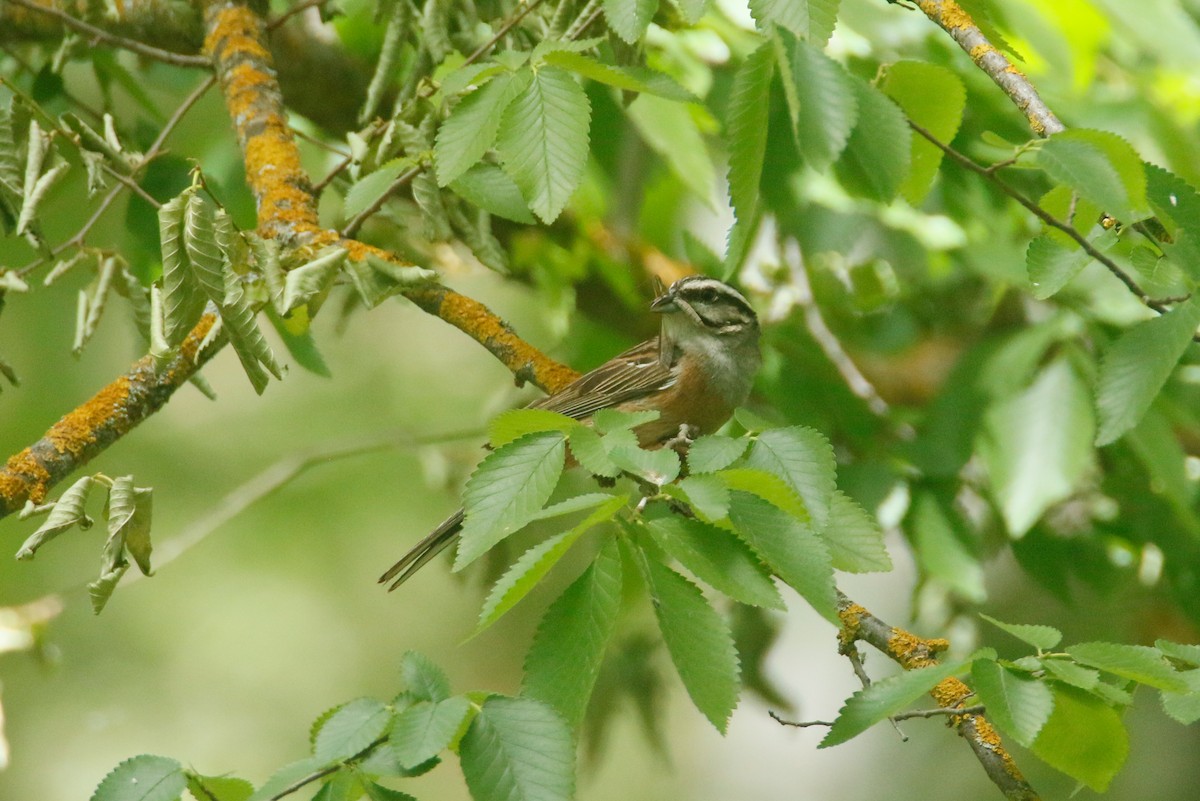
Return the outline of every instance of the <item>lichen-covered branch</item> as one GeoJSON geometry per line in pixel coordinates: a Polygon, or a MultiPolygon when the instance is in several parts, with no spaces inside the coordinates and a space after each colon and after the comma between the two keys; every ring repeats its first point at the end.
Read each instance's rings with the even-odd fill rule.
{"type": "Polygon", "coordinates": [[[1066,128],[1043,100],[1034,86],[993,43],[989,41],[970,15],[954,0],[916,0],[916,4],[928,18],[948,33],[970,57],[975,64],[993,80],[1021,111],[1025,116],[1031,129],[1039,136],[1049,136],[1066,128]]]}
{"type": "Polygon", "coordinates": [[[60,419],[38,441],[11,457],[0,471],[0,517],[19,510],[27,500],[40,503],[53,485],[93,458],[160,408],[216,351],[215,343],[201,350],[200,345],[216,320],[214,315],[205,315],[184,341],[178,353],[162,364],[149,354],[138,361],[125,373],[99,391],[89,400],[60,419]]]}
{"type": "MultiPolygon", "coordinates": [[[[991,780],[1010,801],[1039,801],[1039,796],[1024,778],[991,723],[981,714],[967,710],[967,701],[974,694],[962,680],[951,677],[937,684],[930,694],[941,708],[963,710],[951,716],[950,723],[967,742],[991,780]]],[[[839,616],[842,622],[839,639],[842,649],[852,648],[857,640],[868,643],[908,670],[916,669],[936,664],[938,655],[950,646],[945,639],[926,639],[887,624],[839,592],[839,616]]]]}

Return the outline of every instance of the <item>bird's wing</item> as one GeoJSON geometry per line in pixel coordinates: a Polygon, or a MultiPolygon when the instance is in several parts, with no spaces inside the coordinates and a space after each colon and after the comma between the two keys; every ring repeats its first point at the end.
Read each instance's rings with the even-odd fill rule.
{"type": "Polygon", "coordinates": [[[669,388],[677,381],[676,371],[661,358],[658,338],[637,345],[577,379],[559,392],[531,404],[530,408],[545,409],[583,420],[598,410],[639,398],[669,388]]]}

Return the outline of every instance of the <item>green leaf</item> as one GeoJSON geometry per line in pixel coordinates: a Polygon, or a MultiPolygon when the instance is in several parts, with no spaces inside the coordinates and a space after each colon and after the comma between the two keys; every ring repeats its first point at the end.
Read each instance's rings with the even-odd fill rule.
{"type": "Polygon", "coordinates": [[[434,702],[442,701],[450,697],[450,688],[448,679],[442,669],[427,657],[417,651],[409,651],[404,654],[400,668],[403,681],[407,691],[416,699],[434,702]]]}
{"type": "Polygon", "coordinates": [[[529,698],[512,698],[493,696],[485,701],[459,746],[463,774],[474,801],[569,801],[575,795],[575,753],[570,730],[562,718],[547,705],[529,698]]]}
{"type": "Polygon", "coordinates": [[[811,517],[803,502],[792,488],[781,478],[773,473],[751,468],[730,468],[715,474],[729,490],[740,490],[757,496],[771,503],[802,522],[807,523],[811,522],[811,517]]]}
{"type": "Polygon", "coordinates": [[[756,555],[743,541],[727,531],[693,519],[672,515],[650,521],[647,527],[654,539],[665,552],[695,576],[723,594],[742,603],[774,609],[784,609],[785,604],[769,575],[756,555]]]}
{"type": "Polygon", "coordinates": [[[283,795],[285,791],[298,781],[316,772],[330,766],[314,757],[288,764],[277,771],[262,785],[254,793],[248,801],[269,801],[283,795]]]}
{"type": "Polygon", "coordinates": [[[836,485],[836,462],[831,444],[819,431],[802,426],[766,430],[759,435],[751,449],[746,463],[748,467],[764,470],[783,478],[801,497],[814,525],[819,529],[825,526],[836,485]]]}
{"type": "Polygon", "coordinates": [[[569,431],[568,437],[571,453],[583,468],[593,475],[609,478],[617,478],[621,473],[621,468],[615,464],[608,455],[605,441],[592,427],[580,425],[569,431]]]}
{"type": "Polygon", "coordinates": [[[972,664],[973,687],[980,700],[986,707],[988,718],[1004,732],[1025,747],[1031,746],[1038,733],[1049,718],[1054,706],[1054,696],[1047,685],[1023,672],[1003,666],[992,660],[979,659],[972,664]]]}
{"type": "Polygon", "coordinates": [[[836,23],[836,19],[840,0],[750,0],[749,5],[750,11],[760,30],[769,31],[771,25],[777,25],[800,37],[820,46],[828,42],[836,23]]]}
{"type": "Polygon", "coordinates": [[[267,372],[282,380],[282,369],[258,326],[256,315],[244,293],[240,277],[230,269],[225,274],[225,302],[220,306],[221,322],[232,346],[245,372],[256,392],[261,395],[269,380],[267,372]]]}
{"type": "MultiPolygon", "coordinates": [[[[802,40],[791,40],[786,52],[790,66],[788,71],[795,94],[796,106],[792,111],[793,123],[801,152],[806,162],[816,170],[823,170],[836,160],[846,147],[858,118],[858,107],[854,83],[844,67],[830,58],[818,47],[802,40]]],[[[785,43],[791,37],[783,37],[785,43]]]]}
{"type": "Polygon", "coordinates": [[[183,222],[184,246],[193,273],[204,294],[214,303],[222,304],[225,294],[225,258],[218,240],[214,207],[197,188],[185,193],[183,222]]]}
{"type": "Polygon", "coordinates": [[[1055,180],[1075,190],[1083,197],[1124,222],[1129,223],[1150,215],[1146,194],[1146,177],[1142,161],[1132,147],[1115,133],[1087,129],[1074,129],[1054,134],[1046,140],[1038,151],[1037,163],[1055,180]]]}
{"type": "Polygon", "coordinates": [[[109,493],[107,528],[109,539],[120,538],[124,543],[124,548],[134,559],[143,575],[151,575],[150,555],[151,551],[150,529],[152,514],[152,489],[134,487],[132,476],[124,476],[115,479],[109,493]]]}
{"type": "MultiPolygon", "coordinates": [[[[913,61],[901,61],[888,66],[880,89],[898,104],[908,118],[930,132],[941,142],[953,142],[961,124],[966,101],[966,91],[961,79],[947,68],[932,63],[913,61]]],[[[913,206],[919,206],[929,192],[943,157],[943,151],[921,136],[912,136],[911,141],[911,171],[901,186],[900,192],[913,206]]]]}
{"type": "Polygon", "coordinates": [[[449,185],[451,189],[466,200],[493,215],[524,224],[533,224],[535,219],[529,210],[518,186],[500,167],[492,164],[480,163],[468,170],[449,185]]]}
{"type": "Polygon", "coordinates": [[[1163,691],[1159,694],[1164,711],[1175,720],[1188,726],[1200,719],[1200,670],[1188,670],[1179,674],[1188,686],[1188,692],[1178,692],[1163,691]]]}
{"type": "Polygon", "coordinates": [[[853,500],[840,491],[835,491],[832,497],[829,518],[825,526],[818,532],[829,550],[833,568],[852,573],[885,572],[892,570],[892,562],[883,541],[883,532],[875,518],[853,500]]]}
{"type": "Polygon", "coordinates": [[[534,516],[534,520],[541,520],[550,519],[594,508],[611,501],[614,496],[610,493],[600,492],[595,492],[574,496],[546,507],[540,511],[534,516]]]}
{"type": "Polygon", "coordinates": [[[389,744],[398,762],[406,768],[413,768],[433,758],[450,745],[471,710],[471,703],[466,697],[458,696],[436,702],[420,701],[401,712],[392,719],[388,734],[389,744]]]}
{"type": "Polygon", "coordinates": [[[1100,676],[1099,672],[1079,665],[1067,659],[1046,657],[1040,661],[1049,674],[1060,681],[1077,688],[1089,691],[1094,690],[1100,682],[1100,676]]]}
{"type": "Polygon", "coordinates": [[[633,443],[621,443],[609,448],[609,458],[620,468],[658,486],[674,481],[681,473],[681,461],[678,454],[672,449],[643,450],[633,443]]]}
{"type": "Polygon", "coordinates": [[[1042,301],[1054,295],[1070,282],[1093,258],[1077,244],[1073,247],[1061,243],[1056,236],[1046,233],[1031,240],[1026,251],[1026,265],[1034,297],[1042,301]]]}
{"type": "Polygon", "coordinates": [[[1046,367],[1026,390],[994,404],[985,415],[984,432],[978,451],[987,469],[991,485],[1011,537],[1021,538],[1049,507],[1073,495],[1093,465],[1093,442],[1095,423],[1087,390],[1066,357],[1060,357],[1046,367]]]}
{"type": "Polygon", "coordinates": [[[942,681],[962,671],[965,663],[953,663],[936,665],[909,671],[877,681],[850,697],[843,706],[829,731],[818,747],[825,748],[846,742],[875,724],[904,710],[942,681]]]}
{"type": "Polygon", "coordinates": [[[357,801],[362,797],[364,789],[356,772],[343,767],[326,776],[321,780],[320,789],[312,796],[312,801],[357,801]]]}
{"type": "Polygon", "coordinates": [[[1171,374],[1190,342],[1200,322],[1200,302],[1194,298],[1161,316],[1138,324],[1129,329],[1106,350],[1101,361],[1096,393],[1099,422],[1096,444],[1102,446],[1112,443],[1139,422],[1171,374]]]}
{"type": "Polygon", "coordinates": [[[173,759],[151,755],[140,755],[124,761],[106,775],[91,797],[91,801],[174,801],[182,796],[187,784],[185,773],[180,763],[173,759]]]}
{"type": "Polygon", "coordinates": [[[489,626],[528,594],[583,534],[595,526],[607,521],[629,501],[628,496],[620,495],[611,497],[575,526],[527,550],[496,583],[485,602],[475,632],[476,634],[489,626]]]}
{"type": "Polygon", "coordinates": [[[1164,639],[1157,639],[1154,646],[1166,656],[1194,666],[1200,666],[1200,644],[1184,644],[1172,642],[1164,639]]]}
{"type": "Polygon", "coordinates": [[[710,473],[725,469],[738,460],[745,452],[751,442],[746,438],[736,438],[715,434],[698,437],[689,447],[687,454],[688,469],[691,474],[710,473]]]}
{"type": "Polygon", "coordinates": [[[685,22],[690,25],[696,24],[701,18],[707,10],[712,0],[673,0],[675,5],[679,8],[682,17],[685,22]]]}
{"type": "Polygon", "coordinates": [[[858,120],[844,151],[834,167],[847,192],[881,202],[890,202],[896,195],[910,174],[912,152],[911,141],[913,135],[901,110],[890,98],[857,76],[850,76],[858,106],[858,120]]]}
{"type": "Polygon", "coordinates": [[[722,520],[728,516],[729,504],[729,488],[718,476],[710,475],[685,477],[671,487],[665,487],[664,490],[673,490],[672,495],[677,495],[681,492],[684,500],[704,521],[711,522],[722,520]]]}
{"type": "Polygon", "coordinates": [[[581,725],[620,608],[622,585],[622,565],[615,540],[610,540],[583,574],[571,584],[547,610],[541,621],[525,659],[522,695],[545,702],[558,711],[574,729],[581,725]]]}
{"type": "Polygon", "coordinates": [[[499,448],[530,433],[555,432],[570,434],[572,430],[583,425],[576,420],[556,412],[540,409],[511,409],[493,418],[488,428],[489,441],[493,448],[499,448]]]}
{"type": "Polygon", "coordinates": [[[551,223],[558,217],[579,184],[587,159],[591,109],[586,93],[576,80],[560,67],[546,66],[534,71],[532,79],[509,105],[502,118],[497,146],[504,169],[515,181],[530,209],[545,223],[551,223]]]}
{"type": "Polygon", "coordinates": [[[545,504],[557,483],[564,466],[565,447],[563,434],[556,432],[544,432],[526,435],[495,450],[484,459],[468,481],[464,492],[465,518],[454,569],[459,571],[506,537],[523,527],[545,504]]]}
{"type": "Polygon", "coordinates": [[[188,772],[186,778],[189,792],[195,801],[247,801],[252,795],[254,791],[253,785],[249,781],[239,778],[224,776],[206,776],[188,772]]]}
{"type": "Polygon", "coordinates": [[[759,189],[766,150],[771,80],[774,74],[775,59],[772,45],[768,41],[747,57],[736,73],[727,109],[726,128],[726,139],[729,152],[729,170],[728,177],[730,198],[737,218],[737,225],[744,226],[751,222],[759,203],[759,189]]]}
{"type": "Polygon", "coordinates": [[[626,411],[615,409],[607,408],[597,410],[592,419],[596,430],[606,434],[624,430],[629,430],[658,419],[660,413],[656,410],[626,411]]]}
{"type": "Polygon", "coordinates": [[[167,344],[172,347],[178,346],[200,318],[206,301],[197,278],[193,273],[187,253],[184,238],[184,218],[187,192],[168,201],[158,211],[162,260],[163,320],[163,333],[167,344]]]}
{"type": "Polygon", "coordinates": [[[1144,163],[1147,185],[1147,198],[1159,221],[1163,223],[1176,241],[1174,246],[1166,244],[1166,249],[1194,280],[1200,278],[1200,258],[1195,258],[1200,242],[1200,193],[1184,179],[1152,164],[1144,163]]]}
{"type": "Polygon", "coordinates": [[[975,550],[969,543],[956,516],[931,492],[919,492],[914,499],[906,523],[906,529],[914,544],[917,558],[923,570],[944,583],[968,600],[979,603],[986,599],[982,568],[975,550]]]}
{"type": "Polygon", "coordinates": [[[88,494],[94,484],[94,479],[90,476],[84,476],[77,480],[63,493],[55,504],[46,520],[22,545],[16,553],[16,560],[31,560],[39,548],[60,534],[77,524],[86,529],[93,523],[86,514],[85,507],[88,494]]]}
{"type": "Polygon", "coordinates": [[[981,618],[1014,637],[1042,651],[1053,649],[1062,640],[1062,633],[1058,629],[1044,625],[1020,624],[1005,623],[987,615],[980,613],[981,618]]]}
{"type": "Polygon", "coordinates": [[[1089,694],[1070,687],[1059,686],[1054,689],[1054,710],[1033,744],[1032,751],[1045,762],[1098,792],[1104,792],[1125,761],[1128,751],[1128,735],[1121,721],[1119,713],[1102,701],[1089,694]]]}
{"type": "Polygon", "coordinates": [[[366,797],[372,801],[417,801],[416,798],[404,792],[392,789],[371,781],[366,781],[361,776],[357,778],[362,784],[361,790],[366,793],[366,797]]]}
{"type": "Polygon", "coordinates": [[[738,533],[780,578],[799,593],[821,615],[832,622],[837,622],[837,601],[831,557],[824,543],[809,526],[763,499],[745,492],[735,491],[730,494],[730,518],[738,533]]]}
{"type": "Polygon", "coordinates": [[[714,206],[714,188],[716,184],[716,171],[701,133],[687,105],[660,97],[641,95],[626,107],[626,113],[647,145],[664,159],[672,173],[692,192],[710,206],[714,206]]]}
{"type": "Polygon", "coordinates": [[[355,218],[379,200],[397,178],[415,166],[417,162],[413,158],[406,157],[389,160],[355,182],[346,193],[341,216],[348,220],[355,218]]]}
{"type": "Polygon", "coordinates": [[[507,108],[531,84],[532,76],[528,69],[516,72],[499,74],[483,86],[462,99],[439,128],[434,147],[436,173],[439,186],[446,186],[478,162],[496,140],[507,108]]]}
{"type": "Polygon", "coordinates": [[[696,102],[697,98],[667,74],[644,68],[614,65],[600,62],[581,53],[568,50],[555,50],[543,55],[542,62],[559,66],[589,79],[627,91],[653,95],[680,103],[696,102]]]}
{"type": "Polygon", "coordinates": [[[727,623],[708,603],[699,588],[680,574],[653,560],[646,559],[647,579],[655,613],[669,653],[684,685],[694,704],[720,732],[725,733],[730,715],[737,703],[739,686],[739,663],[732,636],[727,623]]]}
{"type": "Polygon", "coordinates": [[[1092,642],[1068,646],[1065,650],[1075,661],[1107,672],[1120,677],[1160,689],[1175,692],[1187,692],[1189,688],[1187,683],[1167,661],[1158,649],[1147,646],[1122,644],[1107,642],[1092,642]]]}
{"type": "Polygon", "coordinates": [[[329,291],[338,272],[345,262],[347,251],[342,247],[324,248],[316,254],[313,259],[287,272],[284,282],[284,290],[281,297],[279,312],[284,315],[298,306],[322,297],[329,291]]]}
{"type": "Polygon", "coordinates": [[[659,6],[659,0],[603,0],[604,12],[610,28],[627,44],[636,44],[645,34],[649,24],[659,6]]]}
{"type": "Polygon", "coordinates": [[[360,753],[385,733],[391,716],[385,705],[376,699],[368,698],[359,698],[342,705],[322,725],[316,735],[314,746],[314,757],[325,762],[333,762],[348,759],[360,753]]]}

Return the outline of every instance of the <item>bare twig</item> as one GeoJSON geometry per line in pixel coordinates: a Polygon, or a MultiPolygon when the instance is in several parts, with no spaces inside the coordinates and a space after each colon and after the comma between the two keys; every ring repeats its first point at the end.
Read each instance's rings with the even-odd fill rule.
{"type": "Polygon", "coordinates": [[[305,0],[305,1],[289,9],[268,23],[266,27],[267,31],[273,31],[291,18],[312,8],[324,5],[333,0],[305,0]]]}
{"type": "Polygon", "coordinates": [[[372,216],[379,211],[389,198],[401,188],[409,183],[423,169],[418,166],[409,169],[396,178],[378,198],[370,205],[345,224],[339,233],[345,238],[354,238],[363,224],[372,216]]]}
{"type": "Polygon", "coordinates": [[[485,54],[511,30],[518,24],[531,12],[541,4],[544,0],[530,0],[521,10],[505,21],[493,35],[468,55],[464,62],[464,66],[473,63],[485,54]]]}
{"type": "Polygon", "coordinates": [[[41,5],[31,0],[8,0],[14,4],[35,12],[55,18],[66,27],[111,45],[129,50],[143,56],[176,66],[193,67],[211,67],[211,61],[203,55],[188,55],[165,50],[145,44],[139,41],[110,33],[70,15],[54,7],[41,5]]]}
{"type": "MultiPolygon", "coordinates": [[[[983,705],[976,705],[959,709],[938,708],[922,710],[916,710],[900,713],[892,717],[893,722],[917,718],[926,719],[937,717],[949,717],[965,714],[982,714],[986,711],[983,705]]],[[[777,713],[773,711],[768,711],[769,717],[784,726],[800,728],[815,727],[832,727],[835,722],[822,720],[800,721],[792,721],[784,719],[777,713]]]]}

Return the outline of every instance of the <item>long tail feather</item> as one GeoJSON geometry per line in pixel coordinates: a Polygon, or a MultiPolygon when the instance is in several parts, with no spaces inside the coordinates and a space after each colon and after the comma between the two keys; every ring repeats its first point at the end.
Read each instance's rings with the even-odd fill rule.
{"type": "Polygon", "coordinates": [[[384,583],[395,580],[387,591],[393,591],[442,551],[455,542],[462,528],[463,510],[460,509],[444,521],[431,533],[417,544],[381,576],[378,582],[384,583]]]}

